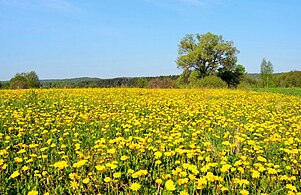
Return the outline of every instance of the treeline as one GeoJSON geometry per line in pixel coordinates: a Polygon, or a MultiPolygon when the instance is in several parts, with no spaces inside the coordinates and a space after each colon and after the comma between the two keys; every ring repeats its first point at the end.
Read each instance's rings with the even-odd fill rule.
{"type": "Polygon", "coordinates": [[[270,78],[267,82],[262,79],[262,78],[261,74],[249,74],[244,77],[239,87],[242,88],[267,88],[267,84],[268,82],[268,88],[288,88],[301,87],[301,71],[289,71],[291,72],[281,73],[277,73],[271,74],[270,78]]]}
{"type": "Polygon", "coordinates": [[[171,75],[169,76],[147,77],[128,77],[108,79],[90,78],[67,79],[61,80],[54,80],[42,81],[41,83],[41,87],[44,88],[111,88],[126,87],[149,88],[172,88],[176,87],[176,81],[179,76],[175,75],[171,75]]]}
{"type": "Polygon", "coordinates": [[[136,87],[137,88],[177,88],[177,80],[179,75],[160,76],[154,77],[127,77],[107,79],[93,78],[85,77],[81,78],[65,79],[39,80],[38,75],[33,71],[26,73],[17,73],[11,80],[0,83],[0,88],[5,89],[16,89],[39,88],[117,88],[121,87],[132,88],[136,87]]]}
{"type": "MultiPolygon", "coordinates": [[[[120,87],[153,88],[226,88],[228,84],[216,75],[207,76],[201,79],[198,78],[195,72],[185,73],[188,75],[175,75],[152,77],[115,78],[111,79],[107,79],[91,78],[87,77],[70,79],[52,80],[39,80],[38,75],[33,71],[26,73],[18,73],[9,81],[0,83],[0,88],[5,89],[13,89],[36,88],[116,88],[120,87]]],[[[301,87],[301,71],[293,71],[285,73],[273,73],[269,82],[269,87],[279,87],[284,88],[301,87]]],[[[265,87],[265,83],[262,79],[260,74],[245,74],[237,88],[261,88],[265,87]]]]}

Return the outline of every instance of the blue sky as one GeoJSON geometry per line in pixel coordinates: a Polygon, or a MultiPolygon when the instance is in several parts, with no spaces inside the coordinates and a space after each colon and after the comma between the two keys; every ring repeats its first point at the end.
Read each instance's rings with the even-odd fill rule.
{"type": "Polygon", "coordinates": [[[36,71],[41,79],[85,77],[83,76],[103,78],[166,75],[178,74],[183,71],[178,69],[175,61],[177,57],[178,44],[185,34],[194,33],[203,34],[209,32],[223,36],[225,40],[233,41],[235,46],[240,50],[239,63],[244,65],[249,73],[260,72],[260,62],[264,57],[273,63],[275,72],[280,72],[301,69],[300,55],[301,49],[301,1],[296,0],[166,0],[11,0],[0,0],[0,80],[8,80],[18,72],[36,71]]]}

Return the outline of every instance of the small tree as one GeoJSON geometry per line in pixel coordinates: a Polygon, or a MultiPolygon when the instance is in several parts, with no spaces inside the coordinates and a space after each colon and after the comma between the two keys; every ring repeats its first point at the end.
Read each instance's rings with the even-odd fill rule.
{"type": "Polygon", "coordinates": [[[273,66],[271,62],[266,60],[264,57],[261,63],[261,78],[263,85],[263,87],[267,87],[268,88],[270,83],[274,82],[272,80],[273,69],[273,66]]]}
{"type": "Polygon", "coordinates": [[[245,67],[242,65],[236,65],[233,67],[229,68],[223,67],[218,69],[218,75],[221,79],[227,83],[228,88],[232,87],[237,88],[241,80],[246,73],[245,71],[245,67]]]}
{"type": "Polygon", "coordinates": [[[35,88],[39,88],[41,84],[40,83],[38,76],[34,71],[30,71],[32,72],[24,73],[18,73],[10,80],[9,84],[11,89],[20,89],[35,88]]]}
{"type": "Polygon", "coordinates": [[[35,71],[32,71],[27,73],[26,72],[25,76],[28,82],[29,89],[30,88],[39,88],[41,84],[39,80],[39,78],[35,71]]]}
{"type": "Polygon", "coordinates": [[[25,73],[18,73],[10,80],[9,84],[10,82],[10,88],[13,89],[27,89],[29,87],[27,78],[25,77],[25,73]]]}

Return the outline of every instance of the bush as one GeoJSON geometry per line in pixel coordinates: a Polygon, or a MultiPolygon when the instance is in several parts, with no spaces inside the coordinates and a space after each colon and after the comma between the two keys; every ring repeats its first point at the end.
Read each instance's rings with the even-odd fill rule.
{"type": "Polygon", "coordinates": [[[189,83],[190,87],[195,88],[193,87],[200,88],[227,88],[227,83],[225,82],[220,78],[216,76],[212,75],[213,76],[208,76],[200,79],[196,81],[194,82],[196,83],[189,83]]]}
{"type": "Polygon", "coordinates": [[[147,86],[149,88],[176,88],[176,81],[168,78],[165,78],[161,79],[158,78],[150,80],[147,86]]]}

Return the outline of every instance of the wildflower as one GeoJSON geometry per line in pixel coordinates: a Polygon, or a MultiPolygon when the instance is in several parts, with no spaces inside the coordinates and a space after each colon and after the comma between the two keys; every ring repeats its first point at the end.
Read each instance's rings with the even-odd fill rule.
{"type": "Polygon", "coordinates": [[[228,164],[226,164],[222,166],[221,171],[222,172],[224,173],[229,171],[229,170],[232,166],[228,164]]]}
{"type": "Polygon", "coordinates": [[[189,195],[189,194],[186,190],[182,190],[184,191],[181,191],[179,195],[189,195]]]}
{"type": "Polygon", "coordinates": [[[54,163],[52,166],[59,169],[60,170],[64,169],[64,168],[68,167],[68,163],[65,161],[61,161],[54,163]]]}
{"type": "Polygon", "coordinates": [[[74,180],[70,182],[70,185],[71,187],[76,189],[77,187],[78,189],[79,184],[75,181],[74,180]]]}
{"type": "Polygon", "coordinates": [[[160,185],[160,183],[161,185],[163,181],[161,180],[163,179],[156,179],[155,182],[160,185]]]}
{"type": "Polygon", "coordinates": [[[161,158],[159,157],[162,157],[162,153],[160,152],[156,152],[154,153],[155,159],[161,158]]]}
{"type": "Polygon", "coordinates": [[[87,160],[82,160],[78,161],[78,162],[73,164],[73,167],[78,168],[82,167],[83,166],[87,163],[87,160]]]}
{"type": "Polygon", "coordinates": [[[258,156],[257,159],[258,161],[263,162],[267,162],[267,159],[261,156],[258,156]]]}
{"type": "Polygon", "coordinates": [[[253,170],[252,173],[252,177],[255,178],[259,178],[260,176],[260,172],[259,172],[255,170],[253,170]]]}
{"type": "Polygon", "coordinates": [[[10,177],[13,178],[15,178],[19,176],[20,175],[19,171],[14,171],[11,175],[10,177]]]}
{"type": "Polygon", "coordinates": [[[165,186],[166,190],[170,191],[174,191],[176,189],[173,181],[172,180],[168,180],[167,182],[166,180],[165,186]]]}
{"type": "Polygon", "coordinates": [[[14,159],[16,163],[20,163],[24,160],[23,159],[19,157],[15,157],[14,159]]]}
{"type": "Polygon", "coordinates": [[[124,161],[129,159],[129,157],[124,155],[125,156],[121,156],[120,160],[124,161]]]}
{"type": "Polygon", "coordinates": [[[38,195],[38,191],[33,190],[33,191],[28,192],[28,194],[26,195],[38,195]]]}
{"type": "Polygon", "coordinates": [[[85,178],[85,180],[84,178],[82,182],[85,184],[89,183],[90,181],[90,179],[89,178],[85,178]]]}
{"type": "Polygon", "coordinates": [[[111,182],[113,180],[109,177],[105,177],[104,181],[107,183],[111,182]]]}
{"type": "Polygon", "coordinates": [[[95,170],[102,171],[106,169],[104,165],[98,165],[94,167],[97,169],[95,170]]]}
{"type": "Polygon", "coordinates": [[[292,191],[297,192],[297,188],[294,186],[290,184],[288,184],[287,183],[286,188],[292,191]]]}
{"type": "Polygon", "coordinates": [[[134,191],[138,191],[140,189],[141,185],[138,183],[132,183],[130,187],[130,189],[134,191]]]}
{"type": "Polygon", "coordinates": [[[117,172],[113,174],[113,177],[116,178],[120,178],[121,176],[121,172],[117,172]]]}
{"type": "Polygon", "coordinates": [[[241,190],[240,193],[242,195],[248,195],[250,193],[246,190],[241,190]]]}

